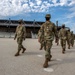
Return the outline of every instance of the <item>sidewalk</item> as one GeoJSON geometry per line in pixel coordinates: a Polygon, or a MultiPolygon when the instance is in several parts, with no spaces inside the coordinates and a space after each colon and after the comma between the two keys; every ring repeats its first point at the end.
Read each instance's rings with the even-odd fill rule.
{"type": "Polygon", "coordinates": [[[40,46],[40,44],[39,44],[37,39],[25,39],[27,40],[23,42],[23,43],[27,50],[26,51],[24,54],[20,53],[21,55],[17,57],[14,56],[14,55],[17,51],[17,45],[16,41],[10,38],[11,39],[7,38],[0,38],[0,75],[75,75],[75,45],[72,49],[72,46],[71,49],[66,49],[66,53],[64,54],[60,53],[62,52],[61,50],[61,46],[59,45],[58,47],[54,42],[53,44],[52,51],[51,49],[52,55],[52,60],[53,61],[49,62],[49,67],[47,69],[43,68],[43,64],[45,59],[44,56],[45,58],[44,54],[44,50],[39,51],[41,50],[39,50],[40,46]]]}

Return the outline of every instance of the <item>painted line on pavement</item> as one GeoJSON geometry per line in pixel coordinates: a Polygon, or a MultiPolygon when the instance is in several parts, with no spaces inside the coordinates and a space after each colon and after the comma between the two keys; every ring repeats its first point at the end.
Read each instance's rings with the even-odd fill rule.
{"type": "Polygon", "coordinates": [[[36,55],[39,57],[43,57],[43,55],[36,55]]]}
{"type": "Polygon", "coordinates": [[[48,72],[52,72],[55,71],[51,68],[44,68],[44,71],[48,72]]]}
{"type": "Polygon", "coordinates": [[[62,61],[62,59],[55,59],[58,61],[62,61]]]}

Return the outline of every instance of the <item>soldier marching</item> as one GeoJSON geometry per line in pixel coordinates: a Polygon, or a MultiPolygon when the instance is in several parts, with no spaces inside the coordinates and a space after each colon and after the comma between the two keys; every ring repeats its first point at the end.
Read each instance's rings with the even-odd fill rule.
{"type": "Polygon", "coordinates": [[[54,23],[53,23],[50,21],[51,17],[51,15],[50,14],[46,14],[45,18],[46,20],[46,22],[42,24],[41,28],[40,29],[40,34],[38,38],[39,43],[42,36],[43,35],[44,36],[44,40],[45,44],[44,47],[46,48],[45,53],[45,61],[43,65],[44,68],[47,68],[48,67],[48,63],[51,59],[52,58],[51,51],[52,45],[54,38],[54,34],[56,31],[56,29],[54,23]]]}
{"type": "Polygon", "coordinates": [[[21,49],[23,54],[24,53],[26,49],[26,47],[25,49],[23,45],[22,44],[24,39],[25,41],[26,35],[26,29],[24,25],[23,27],[23,20],[19,20],[18,22],[19,24],[16,29],[14,40],[17,38],[18,50],[16,54],[15,55],[15,56],[19,56],[20,54],[21,49]],[[22,49],[23,49],[24,50],[22,50],[22,49]]]}
{"type": "MultiPolygon", "coordinates": [[[[58,31],[57,30],[57,29],[54,23],[50,21],[51,17],[51,15],[50,14],[46,14],[45,18],[46,20],[46,22],[42,24],[38,32],[38,40],[40,43],[40,49],[41,51],[44,47],[45,53],[45,60],[43,66],[45,68],[47,68],[49,66],[48,62],[50,61],[52,57],[51,52],[51,50],[53,43],[54,38],[59,38],[56,40],[57,46],[59,44],[59,40],[60,38],[60,42],[62,49],[62,53],[64,54],[66,50],[66,40],[67,42],[68,48],[69,50],[71,45],[73,48],[74,44],[74,35],[72,30],[71,32],[69,28],[69,30],[66,30],[65,25],[66,24],[63,24],[61,29],[58,31]]],[[[17,38],[17,42],[18,46],[17,53],[16,52],[15,56],[19,56],[20,54],[21,49],[23,54],[26,50],[26,49],[22,44],[26,37],[26,29],[24,25],[23,24],[23,20],[19,20],[18,22],[19,24],[16,29],[14,40],[17,38]]]]}

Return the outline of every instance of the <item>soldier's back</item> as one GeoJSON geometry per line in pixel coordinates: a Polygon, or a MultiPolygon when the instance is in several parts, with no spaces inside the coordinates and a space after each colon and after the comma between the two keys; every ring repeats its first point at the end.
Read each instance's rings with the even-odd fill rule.
{"type": "Polygon", "coordinates": [[[48,21],[47,21],[43,24],[44,32],[44,38],[47,40],[53,40],[54,32],[53,33],[54,25],[52,22],[48,21]]]}
{"type": "Polygon", "coordinates": [[[17,36],[18,37],[22,37],[24,32],[23,31],[24,26],[22,25],[18,25],[16,30],[17,36]]]}
{"type": "Polygon", "coordinates": [[[63,27],[60,31],[61,36],[64,36],[62,37],[66,36],[67,32],[65,28],[63,30],[63,27]]]}

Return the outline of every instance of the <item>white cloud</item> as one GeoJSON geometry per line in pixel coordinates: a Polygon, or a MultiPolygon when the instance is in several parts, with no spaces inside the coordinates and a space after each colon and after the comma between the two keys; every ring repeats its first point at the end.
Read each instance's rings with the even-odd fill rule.
{"type": "Polygon", "coordinates": [[[69,28],[69,24],[72,30],[75,30],[74,28],[75,26],[75,22],[70,19],[75,18],[75,0],[0,0],[0,18],[11,16],[14,16],[24,13],[28,12],[26,13],[31,12],[46,12],[50,11],[49,8],[51,7],[62,6],[60,7],[65,6],[66,6],[70,7],[69,11],[70,13],[64,16],[62,14],[63,18],[62,16],[63,21],[62,23],[61,16],[59,20],[62,24],[64,22],[69,28]]]}
{"type": "Polygon", "coordinates": [[[36,4],[39,5],[41,5],[42,1],[43,0],[36,0],[36,4]]]}
{"type": "Polygon", "coordinates": [[[70,6],[75,4],[75,0],[73,0],[67,5],[70,6]]]}
{"type": "MultiPolygon", "coordinates": [[[[73,6],[71,5],[75,4],[75,0],[59,0],[59,3],[58,0],[0,0],[0,15],[3,16],[14,16],[25,12],[44,12],[48,11],[49,8],[55,6],[60,6],[58,5],[62,6],[66,5],[67,6],[73,6]],[[68,4],[68,2],[69,2],[69,3],[68,4]],[[38,10],[39,10],[40,11],[38,11],[38,10]]],[[[74,16],[74,13],[73,14],[74,16]]],[[[72,15],[71,14],[71,16],[72,16],[72,15]]]]}
{"type": "Polygon", "coordinates": [[[71,12],[73,13],[67,15],[67,18],[71,18],[75,17],[75,12],[71,12]]]}
{"type": "Polygon", "coordinates": [[[67,13],[66,18],[70,18],[68,19],[73,18],[75,17],[75,5],[69,9],[70,14],[68,14],[67,13]]]}
{"type": "Polygon", "coordinates": [[[71,28],[69,29],[75,33],[75,22],[71,19],[69,19],[63,18],[63,21],[61,17],[61,20],[58,21],[58,25],[61,26],[63,24],[65,24],[65,26],[71,28]]]}
{"type": "Polygon", "coordinates": [[[35,4],[32,2],[29,3],[30,7],[33,7],[35,4]]]}
{"type": "Polygon", "coordinates": [[[58,0],[52,0],[52,1],[54,4],[57,3],[58,0]]]}

